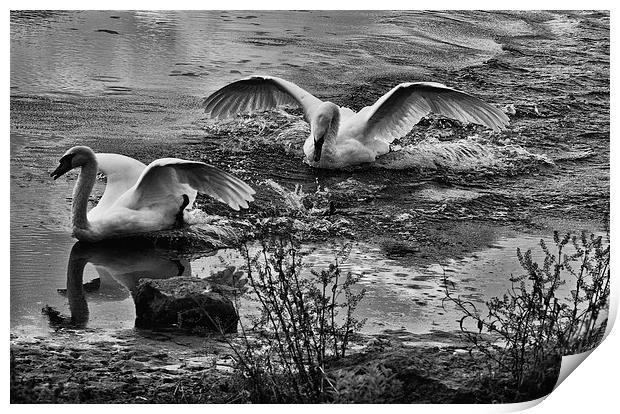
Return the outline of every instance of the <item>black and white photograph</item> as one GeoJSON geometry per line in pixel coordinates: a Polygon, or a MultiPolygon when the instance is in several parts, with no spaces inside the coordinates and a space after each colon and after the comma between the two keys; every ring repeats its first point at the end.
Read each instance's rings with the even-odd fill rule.
{"type": "Polygon", "coordinates": [[[10,404],[515,404],[543,399],[560,383],[563,358],[597,350],[615,316],[610,310],[610,10],[181,10],[175,10],[10,10],[10,201],[10,293],[10,404]]]}

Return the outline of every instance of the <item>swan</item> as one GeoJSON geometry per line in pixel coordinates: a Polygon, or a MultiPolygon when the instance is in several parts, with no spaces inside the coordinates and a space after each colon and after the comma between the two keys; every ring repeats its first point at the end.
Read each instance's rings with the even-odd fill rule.
{"type": "Polygon", "coordinates": [[[223,87],[204,99],[203,106],[208,116],[214,119],[225,119],[240,113],[272,109],[282,106],[294,106],[303,108],[305,120],[310,124],[311,132],[303,147],[307,164],[318,168],[335,169],[362,163],[374,162],[376,157],[387,153],[393,140],[403,136],[426,115],[434,113],[453,118],[465,123],[478,123],[499,132],[509,124],[509,118],[500,110],[468,94],[435,82],[401,83],[380,98],[371,106],[364,107],[357,113],[348,108],[322,101],[292,82],[274,76],[251,76],[223,87]]]}
{"type": "Polygon", "coordinates": [[[49,175],[55,180],[70,170],[82,167],[73,192],[72,215],[73,236],[81,241],[96,242],[111,238],[169,229],[183,224],[183,213],[186,208],[191,208],[198,192],[207,194],[227,204],[233,209],[248,208],[248,203],[254,200],[252,196],[255,192],[251,187],[236,177],[213,166],[204,163],[172,158],[157,159],[147,166],[132,158],[117,154],[95,154],[91,148],[84,146],[77,146],[68,150],[59,161],[59,166],[49,175]],[[96,179],[98,170],[107,175],[107,182],[105,190],[97,206],[87,213],[88,200],[96,179]]]}

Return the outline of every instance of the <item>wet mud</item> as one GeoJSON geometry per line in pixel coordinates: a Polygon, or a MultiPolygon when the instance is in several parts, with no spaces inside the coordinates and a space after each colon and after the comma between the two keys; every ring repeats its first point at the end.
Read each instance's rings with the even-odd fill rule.
{"type": "MultiPolygon", "coordinates": [[[[234,356],[229,346],[218,337],[196,338],[175,333],[140,331],[136,332],[118,332],[112,336],[102,338],[85,331],[62,330],[54,333],[54,341],[44,338],[34,338],[27,341],[11,340],[11,403],[197,403],[238,404],[251,402],[248,391],[243,388],[243,380],[234,373],[234,356]]],[[[515,387],[509,376],[499,372],[489,375],[482,355],[468,353],[467,344],[461,342],[458,336],[439,332],[416,336],[404,331],[392,331],[370,338],[358,337],[352,353],[342,361],[329,364],[327,374],[336,378],[364,374],[360,367],[382,366],[391,375],[389,386],[380,393],[356,397],[358,402],[377,403],[496,403],[500,401],[517,402],[540,398],[551,391],[559,375],[559,361],[549,367],[545,382],[518,394],[510,390],[515,387]]]]}

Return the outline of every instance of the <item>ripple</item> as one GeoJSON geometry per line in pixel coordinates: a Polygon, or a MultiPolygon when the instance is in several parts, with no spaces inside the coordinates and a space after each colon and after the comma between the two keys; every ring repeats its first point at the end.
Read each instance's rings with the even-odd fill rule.
{"type": "Polygon", "coordinates": [[[120,33],[114,30],[108,29],[98,29],[94,31],[97,32],[101,32],[116,35],[120,34],[120,33]]]}

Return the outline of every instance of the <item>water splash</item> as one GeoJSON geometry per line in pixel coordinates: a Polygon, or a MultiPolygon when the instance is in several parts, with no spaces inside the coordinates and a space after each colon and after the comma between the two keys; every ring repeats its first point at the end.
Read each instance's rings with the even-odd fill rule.
{"type": "Polygon", "coordinates": [[[546,155],[532,153],[520,146],[511,144],[501,145],[478,141],[474,139],[463,139],[447,142],[443,142],[436,139],[429,139],[416,145],[408,145],[391,152],[377,159],[375,165],[382,168],[393,169],[441,170],[459,173],[507,173],[522,169],[535,168],[542,165],[554,165],[554,161],[546,155]]]}
{"type": "MultiPolygon", "coordinates": [[[[445,141],[429,137],[418,143],[404,146],[392,145],[392,151],[385,155],[378,157],[373,166],[388,169],[411,169],[425,171],[435,171],[439,170],[452,173],[511,174],[527,171],[543,166],[555,166],[554,159],[547,155],[534,153],[516,144],[493,143],[475,135],[469,138],[445,141]]],[[[205,124],[207,130],[222,140],[220,145],[228,151],[240,150],[245,151],[265,147],[281,147],[287,155],[303,158],[302,146],[310,131],[308,124],[295,116],[282,111],[274,111],[245,117],[222,125],[214,124],[205,124]]]]}
{"type": "Polygon", "coordinates": [[[270,179],[264,181],[264,183],[278,194],[282,198],[284,203],[286,207],[289,211],[293,211],[305,215],[307,212],[307,210],[303,203],[303,200],[306,195],[303,191],[302,186],[297,183],[293,191],[289,191],[282,187],[281,185],[270,179]]]}
{"type": "Polygon", "coordinates": [[[197,254],[235,246],[241,242],[247,230],[252,226],[247,222],[228,219],[220,216],[210,215],[201,210],[196,209],[185,212],[184,217],[186,226],[182,228],[158,231],[141,234],[133,237],[124,237],[118,241],[131,243],[145,241],[156,247],[162,247],[182,251],[189,254],[197,254]]]}

